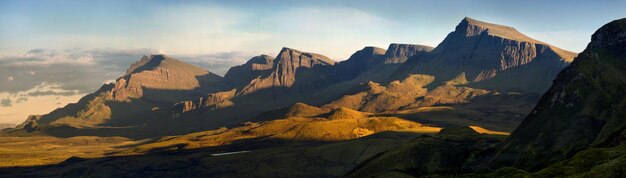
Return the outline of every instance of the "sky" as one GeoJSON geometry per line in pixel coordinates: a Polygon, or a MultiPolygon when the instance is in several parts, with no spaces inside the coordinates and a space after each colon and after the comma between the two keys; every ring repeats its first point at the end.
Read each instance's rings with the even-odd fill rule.
{"type": "Polygon", "coordinates": [[[138,60],[144,55],[159,53],[167,54],[222,75],[232,66],[241,64],[253,56],[261,54],[275,55],[283,46],[325,55],[337,61],[345,60],[354,52],[366,46],[376,46],[385,48],[391,43],[405,43],[435,46],[465,17],[514,27],[528,36],[574,52],[581,52],[590,40],[591,34],[601,26],[613,20],[626,17],[626,1],[615,0],[597,1],[546,1],[532,0],[522,1],[478,0],[474,1],[450,0],[325,1],[279,1],[275,0],[259,1],[134,1],[108,0],[104,1],[36,0],[1,0],[0,5],[0,123],[20,123],[30,114],[43,114],[77,100],[86,94],[95,91],[104,83],[112,81],[121,75],[130,64],[138,60]]]}

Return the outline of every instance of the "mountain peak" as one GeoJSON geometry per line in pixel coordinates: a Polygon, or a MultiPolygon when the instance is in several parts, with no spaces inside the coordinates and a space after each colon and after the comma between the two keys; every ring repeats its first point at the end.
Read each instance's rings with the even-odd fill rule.
{"type": "Polygon", "coordinates": [[[283,47],[280,52],[276,59],[278,60],[282,59],[286,59],[285,57],[291,56],[289,58],[296,56],[305,56],[309,58],[317,61],[325,65],[334,65],[335,61],[323,55],[314,53],[306,52],[305,52],[291,48],[285,47],[283,47]]]}
{"type": "Polygon", "coordinates": [[[382,55],[386,53],[386,50],[378,47],[372,46],[367,46],[360,50],[360,51],[370,54],[382,55]]]}
{"type": "Polygon", "coordinates": [[[571,62],[576,55],[576,53],[561,49],[540,41],[534,39],[527,36],[520,32],[516,29],[512,27],[503,25],[495,24],[477,20],[467,17],[465,17],[457,26],[454,33],[460,33],[468,37],[481,35],[484,32],[491,36],[495,36],[503,38],[517,41],[522,42],[528,42],[545,45],[552,49],[556,53],[563,58],[566,62],[571,62]]]}
{"type": "Polygon", "coordinates": [[[529,42],[544,44],[544,43],[537,40],[531,38],[521,33],[513,27],[502,25],[485,22],[474,19],[466,17],[456,26],[455,32],[461,33],[468,37],[481,35],[485,31],[488,35],[500,37],[513,40],[529,42]]]}
{"type": "Polygon", "coordinates": [[[412,52],[424,51],[429,52],[434,48],[426,45],[410,44],[391,43],[388,48],[386,54],[386,55],[391,56],[396,56],[400,55],[399,52],[401,52],[400,50],[408,49],[409,50],[412,52]]]}
{"type": "Polygon", "coordinates": [[[190,73],[199,74],[203,74],[207,73],[206,70],[202,69],[198,67],[181,61],[172,57],[162,54],[155,54],[147,56],[144,55],[141,60],[131,65],[127,70],[126,75],[128,75],[141,72],[145,70],[152,70],[158,68],[172,70],[185,71],[190,73]]]}

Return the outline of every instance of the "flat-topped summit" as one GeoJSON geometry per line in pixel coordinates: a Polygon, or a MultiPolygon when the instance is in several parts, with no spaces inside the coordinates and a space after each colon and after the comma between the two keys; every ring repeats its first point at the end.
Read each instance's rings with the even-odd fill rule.
{"type": "Polygon", "coordinates": [[[373,55],[383,55],[387,52],[386,51],[385,49],[373,46],[367,46],[362,49],[358,51],[357,52],[365,53],[373,55]]]}
{"type": "Polygon", "coordinates": [[[441,83],[452,80],[463,73],[468,84],[474,87],[504,91],[510,91],[542,93],[550,86],[552,80],[560,70],[569,64],[576,55],[576,53],[560,49],[543,42],[528,37],[512,27],[484,22],[465,17],[456,27],[440,44],[427,55],[417,56],[415,61],[424,61],[420,63],[413,62],[405,63],[413,68],[408,73],[422,73],[432,75],[437,78],[435,83],[441,83]]]}
{"type": "Polygon", "coordinates": [[[179,71],[183,71],[186,73],[201,74],[205,74],[209,72],[199,67],[181,61],[172,57],[162,54],[153,54],[155,55],[144,56],[137,62],[132,64],[127,70],[126,75],[132,74],[133,73],[137,73],[141,72],[145,70],[152,70],[157,68],[171,70],[179,71]]]}
{"type": "Polygon", "coordinates": [[[334,65],[335,61],[323,55],[315,53],[305,52],[298,50],[286,47],[283,47],[277,57],[277,59],[295,59],[292,57],[297,56],[303,56],[308,58],[309,59],[313,60],[314,61],[310,64],[315,64],[334,65]]]}
{"type": "Polygon", "coordinates": [[[467,17],[466,17],[458,24],[453,33],[457,33],[463,36],[469,37],[482,35],[484,32],[488,35],[521,42],[528,42],[538,44],[546,45],[552,50],[560,56],[566,61],[571,62],[576,55],[576,53],[561,49],[553,46],[541,41],[531,38],[520,32],[516,29],[512,27],[504,25],[495,24],[481,21],[467,17]]]}
{"type": "Polygon", "coordinates": [[[536,43],[544,43],[537,40],[531,38],[523,34],[513,27],[485,22],[477,20],[467,17],[466,17],[456,26],[455,32],[465,34],[465,36],[476,36],[480,35],[484,32],[490,35],[494,36],[498,36],[504,38],[521,41],[526,41],[536,43]]]}

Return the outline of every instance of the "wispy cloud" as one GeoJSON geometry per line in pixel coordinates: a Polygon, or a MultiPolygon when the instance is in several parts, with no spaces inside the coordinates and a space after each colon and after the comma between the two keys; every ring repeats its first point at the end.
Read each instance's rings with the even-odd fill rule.
{"type": "Polygon", "coordinates": [[[12,100],[8,98],[3,98],[5,99],[1,99],[0,102],[0,107],[11,107],[12,105],[12,100]]]}
{"type": "Polygon", "coordinates": [[[88,93],[98,88],[104,81],[117,78],[132,63],[140,59],[142,55],[156,53],[156,50],[147,49],[127,50],[103,49],[94,49],[88,50],[75,48],[62,50],[37,49],[31,50],[21,55],[5,56],[0,56],[0,77],[6,79],[0,86],[0,92],[7,92],[14,93],[27,90],[43,83],[58,84],[60,88],[67,90],[76,90],[80,93],[88,93]]]}
{"type": "Polygon", "coordinates": [[[28,115],[40,114],[44,114],[49,112],[56,108],[61,107],[71,102],[77,102],[79,98],[83,96],[83,94],[78,94],[77,91],[66,90],[60,89],[58,84],[41,83],[33,88],[15,93],[0,92],[0,114],[0,123],[13,123],[17,124],[25,120],[28,115]]]}

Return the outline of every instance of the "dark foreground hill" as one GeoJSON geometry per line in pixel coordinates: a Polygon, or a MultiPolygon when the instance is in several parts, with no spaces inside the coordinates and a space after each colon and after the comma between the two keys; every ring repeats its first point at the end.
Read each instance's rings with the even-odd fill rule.
{"type": "Polygon", "coordinates": [[[626,136],[626,66],[626,19],[620,19],[606,24],[594,33],[591,41],[585,50],[576,58],[572,64],[559,73],[553,84],[530,114],[510,136],[496,147],[486,148],[481,145],[472,145],[472,139],[424,142],[420,140],[410,141],[407,146],[385,152],[365,162],[349,173],[347,177],[378,176],[439,176],[492,177],[562,177],[566,176],[583,177],[624,177],[626,173],[626,145],[623,140],[626,136]],[[453,144],[455,157],[447,157],[450,153],[428,152],[418,152],[434,144],[445,147],[445,144],[453,144]]]}

